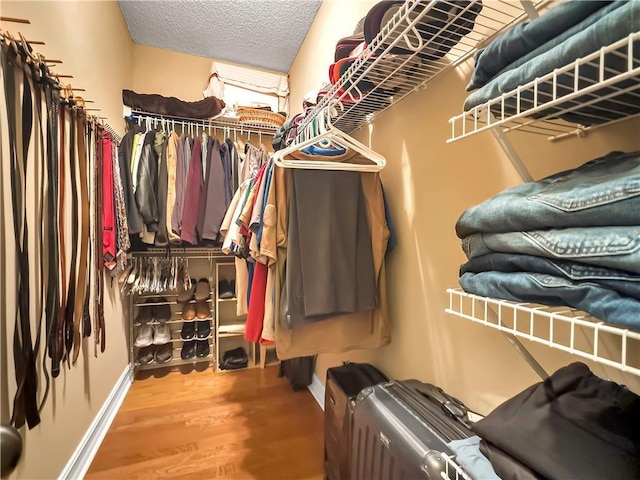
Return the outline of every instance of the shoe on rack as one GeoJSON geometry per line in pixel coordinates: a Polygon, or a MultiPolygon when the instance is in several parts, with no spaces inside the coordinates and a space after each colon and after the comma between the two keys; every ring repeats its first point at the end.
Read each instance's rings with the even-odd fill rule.
{"type": "Polygon", "coordinates": [[[188,341],[193,339],[195,335],[196,327],[196,322],[192,321],[188,322],[184,322],[181,331],[181,339],[185,341],[188,341]]]}
{"type": "Polygon", "coordinates": [[[210,317],[211,315],[211,311],[209,305],[206,301],[200,301],[195,304],[196,316],[199,319],[206,319],[210,317]]]}
{"type": "Polygon", "coordinates": [[[154,341],[154,327],[150,325],[143,324],[139,331],[134,344],[137,347],[146,347],[152,345],[154,341]]]}
{"type": "Polygon", "coordinates": [[[196,283],[195,279],[190,279],[190,284],[189,288],[185,289],[183,283],[179,284],[178,289],[177,302],[186,302],[192,299],[196,288],[196,283]]]}
{"type": "Polygon", "coordinates": [[[196,287],[195,294],[195,301],[201,301],[209,299],[210,295],[210,286],[208,280],[205,278],[201,278],[198,282],[196,287]]]}
{"type": "Polygon", "coordinates": [[[166,363],[173,359],[173,344],[170,342],[157,347],[155,353],[155,359],[158,364],[166,363]]]}
{"type": "Polygon", "coordinates": [[[169,327],[166,323],[162,323],[156,326],[155,325],[153,340],[153,344],[158,345],[163,345],[169,343],[171,340],[171,332],[169,327]]]}
{"type": "Polygon", "coordinates": [[[211,333],[211,325],[210,320],[201,320],[196,322],[196,337],[199,339],[205,339],[209,337],[211,333]]]}
{"type": "Polygon", "coordinates": [[[230,299],[234,297],[234,293],[231,289],[230,283],[227,279],[223,279],[219,282],[218,287],[218,298],[221,299],[230,299]]]}
{"type": "Polygon", "coordinates": [[[229,282],[230,288],[230,290],[232,294],[232,298],[236,298],[236,283],[235,279],[234,279],[229,282]]]}
{"type": "Polygon", "coordinates": [[[207,357],[210,353],[210,347],[208,341],[209,340],[197,340],[196,343],[196,357],[200,358],[207,357]]]}
{"type": "Polygon", "coordinates": [[[154,312],[154,306],[138,306],[138,312],[135,319],[135,323],[138,324],[143,325],[153,320],[154,312]]]}
{"type": "Polygon", "coordinates": [[[139,350],[137,356],[137,363],[140,365],[148,365],[154,363],[154,355],[156,347],[151,345],[152,346],[147,346],[139,350]]]}
{"type": "Polygon", "coordinates": [[[192,358],[195,356],[196,352],[196,341],[194,340],[190,340],[192,341],[188,341],[184,342],[181,351],[181,357],[183,360],[187,360],[192,358]]]}
{"type": "Polygon", "coordinates": [[[186,321],[191,321],[195,319],[196,315],[196,309],[194,304],[190,303],[184,303],[182,309],[182,319],[186,321]]]}
{"type": "Polygon", "coordinates": [[[163,297],[158,299],[158,303],[163,303],[155,307],[154,317],[156,321],[160,322],[161,324],[171,319],[172,314],[171,307],[166,298],[163,297]]]}

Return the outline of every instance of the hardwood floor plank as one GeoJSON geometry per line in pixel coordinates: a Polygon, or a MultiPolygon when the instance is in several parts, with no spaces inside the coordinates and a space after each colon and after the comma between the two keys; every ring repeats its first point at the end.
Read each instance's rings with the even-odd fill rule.
{"type": "Polygon", "coordinates": [[[159,378],[151,377],[136,381],[128,393],[87,474],[86,479],[174,478],[179,479],[319,479],[324,477],[323,460],[323,413],[309,392],[293,392],[285,379],[277,378],[277,366],[215,375],[212,371],[184,373],[173,372],[159,378]]]}

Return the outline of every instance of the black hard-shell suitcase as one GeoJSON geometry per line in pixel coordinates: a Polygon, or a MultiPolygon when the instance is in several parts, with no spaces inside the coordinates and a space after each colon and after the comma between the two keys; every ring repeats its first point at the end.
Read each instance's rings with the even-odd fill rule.
{"type": "Polygon", "coordinates": [[[305,356],[281,361],[278,376],[281,377],[285,376],[289,379],[291,386],[294,391],[298,391],[304,389],[312,383],[312,379],[315,366],[315,362],[316,356],[305,356]]]}
{"type": "Polygon", "coordinates": [[[353,418],[353,408],[357,394],[365,387],[388,381],[387,377],[375,367],[366,363],[346,363],[342,366],[329,368],[326,376],[324,418],[325,444],[325,471],[327,480],[347,480],[351,477],[349,472],[350,464],[350,449],[353,418]]]}
{"type": "Polygon", "coordinates": [[[473,435],[466,406],[437,387],[414,380],[402,381],[392,381],[363,389],[357,397],[354,410],[354,424],[351,463],[351,478],[364,480],[391,479],[441,479],[441,473],[446,469],[442,454],[454,455],[446,445],[451,440],[463,439],[473,435]]]}

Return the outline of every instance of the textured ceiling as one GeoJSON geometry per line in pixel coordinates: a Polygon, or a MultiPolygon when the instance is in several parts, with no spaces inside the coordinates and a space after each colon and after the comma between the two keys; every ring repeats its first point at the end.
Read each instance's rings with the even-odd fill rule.
{"type": "Polygon", "coordinates": [[[136,43],[229,62],[287,73],[323,0],[120,0],[119,4],[133,40],[136,43]]]}

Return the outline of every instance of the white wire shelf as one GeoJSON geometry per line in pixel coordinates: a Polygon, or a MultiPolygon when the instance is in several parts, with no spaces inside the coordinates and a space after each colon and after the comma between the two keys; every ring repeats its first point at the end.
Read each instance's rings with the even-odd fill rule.
{"type": "Polygon", "coordinates": [[[640,333],[621,327],[605,323],[581,311],[568,307],[553,307],[527,303],[519,303],[474,295],[459,289],[446,289],[449,296],[449,306],[446,312],[501,331],[609,366],[640,377],[640,333]]]}
{"type": "Polygon", "coordinates": [[[368,123],[376,116],[420,88],[440,74],[470,57],[476,49],[500,32],[526,17],[525,6],[532,9],[545,2],[541,0],[517,2],[512,0],[473,1],[463,5],[453,0],[430,1],[407,0],[383,27],[380,32],[320,101],[313,111],[303,122],[298,131],[303,131],[305,126],[323,109],[338,100],[343,104],[344,110],[338,112],[333,124],[341,130],[349,133],[368,123]],[[444,16],[448,21],[433,20],[444,16]],[[403,53],[395,53],[400,49],[403,53]]]}
{"type": "Polygon", "coordinates": [[[582,136],[590,130],[640,115],[640,48],[633,43],[640,40],[640,32],[635,32],[625,38],[514,89],[498,97],[453,117],[449,121],[451,128],[449,143],[498,126],[506,133],[516,130],[547,136],[550,141],[576,135],[582,136]],[[577,124],[562,120],[561,115],[570,119],[569,114],[579,114],[588,125],[577,124]],[[593,74],[597,71],[597,79],[593,74]]]}
{"type": "Polygon", "coordinates": [[[136,121],[149,121],[152,123],[162,123],[163,120],[173,127],[180,126],[183,130],[190,126],[196,126],[203,129],[222,129],[226,131],[233,130],[239,134],[249,133],[273,135],[278,131],[279,127],[272,125],[255,122],[240,122],[239,117],[235,112],[230,111],[226,111],[216,117],[208,119],[199,119],[195,118],[166,115],[151,113],[136,109],[132,109],[129,118],[136,121]]]}
{"type": "Polygon", "coordinates": [[[450,457],[446,454],[442,454],[442,458],[444,462],[444,470],[441,474],[441,478],[444,480],[472,480],[472,478],[465,472],[461,466],[456,463],[454,457],[450,457]]]}

